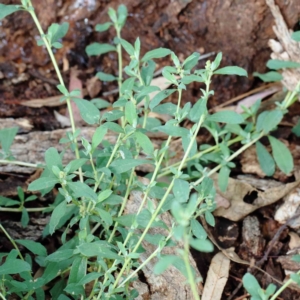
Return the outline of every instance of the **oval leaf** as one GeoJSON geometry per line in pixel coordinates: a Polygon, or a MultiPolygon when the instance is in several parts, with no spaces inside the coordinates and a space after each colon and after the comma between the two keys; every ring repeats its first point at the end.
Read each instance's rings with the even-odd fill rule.
{"type": "Polygon", "coordinates": [[[222,68],[215,71],[214,70],[214,74],[227,75],[232,75],[245,76],[247,77],[248,75],[246,70],[240,67],[234,66],[228,66],[223,68],[222,68]]]}
{"type": "Polygon", "coordinates": [[[271,144],[273,156],[276,163],[280,170],[284,172],[285,174],[289,174],[293,169],[294,165],[293,162],[293,158],[291,154],[289,149],[283,143],[277,139],[273,137],[269,136],[269,140],[271,144]]]}
{"type": "Polygon", "coordinates": [[[221,111],[207,117],[209,118],[206,118],[210,121],[225,123],[232,124],[240,124],[244,122],[243,116],[233,111],[227,111],[223,110],[225,111],[221,111]]]}
{"type": "Polygon", "coordinates": [[[262,170],[267,176],[271,176],[274,174],[275,170],[275,163],[273,158],[264,146],[259,142],[257,142],[256,145],[256,151],[259,163],[262,170]]]}

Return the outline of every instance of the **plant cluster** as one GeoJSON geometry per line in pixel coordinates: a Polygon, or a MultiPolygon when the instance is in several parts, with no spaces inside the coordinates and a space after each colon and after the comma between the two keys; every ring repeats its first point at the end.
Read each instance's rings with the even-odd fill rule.
{"type": "MultiPolygon", "coordinates": [[[[41,177],[30,184],[27,191],[39,191],[43,196],[56,187],[59,191],[53,203],[43,208],[26,208],[26,202],[36,200],[35,196],[26,197],[22,189],[18,189],[19,200],[0,197],[0,211],[20,212],[22,225],[27,227],[30,212],[51,213],[51,218],[43,233],[44,237],[60,230],[62,246],[50,255],[41,243],[28,240],[13,240],[0,223],[0,227],[15,248],[8,253],[0,253],[0,298],[5,299],[11,295],[16,295],[21,299],[45,299],[45,285],[49,286],[52,299],[134,299],[139,293],[130,286],[139,272],[152,258],[158,258],[153,272],[160,274],[172,264],[185,275],[195,299],[200,299],[197,289],[197,279],[188,259],[190,247],[203,252],[213,251],[213,247],[198,217],[203,217],[209,225],[214,226],[215,190],[211,175],[218,172],[218,184],[222,192],[226,190],[231,169],[235,167],[233,160],[248,147],[255,143],[260,164],[266,175],[272,176],[276,166],[286,174],[293,170],[293,160],[288,148],[271,134],[281,121],[288,108],[296,99],[297,91],[292,93],[272,111],[258,112],[260,101],[240,114],[232,111],[222,111],[212,114],[208,112],[207,103],[213,92],[210,88],[212,77],[216,75],[230,75],[247,76],[246,71],[239,67],[220,67],[222,53],[218,54],[213,61],[207,61],[205,69],[196,69],[200,54],[195,52],[181,62],[174,52],[165,48],[156,49],[140,55],[141,45],[138,37],[133,45],[120,36],[127,17],[127,8],[121,4],[117,10],[110,9],[108,13],[111,21],[96,26],[96,31],[104,31],[113,26],[116,32],[115,45],[94,43],[85,48],[88,55],[99,55],[112,51],[118,53],[119,73],[115,75],[99,72],[95,75],[102,81],[117,81],[119,92],[118,100],[111,104],[103,99],[81,100],[79,90],[68,91],[63,80],[52,50],[62,47],[62,39],[68,31],[68,23],[52,24],[44,34],[30,0],[22,0],[20,5],[0,5],[0,19],[16,11],[25,10],[32,16],[40,35],[39,44],[47,49],[60,83],[57,87],[68,107],[72,130],[59,142],[74,152],[75,159],[66,164],[63,163],[64,151],[59,153],[54,146],[45,151],[45,164],[41,166],[32,163],[15,161],[10,149],[18,128],[0,130],[1,163],[11,163],[44,168],[41,177]],[[170,56],[174,65],[163,68],[162,75],[172,86],[165,90],[151,84],[156,66],[154,60],[170,56]],[[78,106],[82,119],[88,124],[96,127],[91,141],[85,139],[75,125],[71,105],[72,100],[78,106]],[[189,101],[182,107],[181,102],[188,84],[200,81],[202,96],[193,106],[189,101]],[[184,155],[180,162],[168,166],[171,142],[175,138],[181,138],[184,155]],[[129,197],[134,190],[144,193],[136,214],[124,214],[129,197]],[[214,145],[197,145],[196,140],[200,128],[206,128],[213,137],[214,145]],[[160,148],[155,148],[148,135],[156,132],[161,132],[169,136],[160,148]],[[139,179],[135,168],[144,164],[152,165],[153,171],[146,175],[147,185],[139,179]],[[138,261],[144,250],[141,243],[145,240],[157,247],[145,262],[138,261]],[[178,250],[176,255],[163,255],[163,248],[175,245],[179,240],[185,246],[178,250]],[[149,117],[150,112],[169,114],[170,120],[163,124],[158,118],[149,117]],[[168,226],[158,216],[170,211],[174,219],[172,226],[168,226]],[[161,227],[169,233],[165,236],[149,234],[152,227],[161,227]],[[272,150],[272,156],[259,140],[264,136],[268,137],[272,150]],[[108,131],[116,133],[116,143],[110,143],[104,139],[108,131]],[[123,50],[130,58],[130,64],[123,69],[122,57],[123,50]],[[38,267],[43,267],[43,273],[36,279],[32,272],[38,267]],[[172,94],[177,96],[177,104],[164,101],[172,94]],[[185,120],[191,123],[190,130],[181,126],[185,120]],[[26,248],[30,253],[23,256],[20,245],[26,248]],[[91,292],[86,293],[86,284],[92,285],[91,292]],[[240,149],[233,151],[231,145],[240,145],[240,149]],[[168,184],[159,179],[168,175],[168,184]],[[155,97],[149,97],[155,91],[155,97]]],[[[243,278],[245,286],[254,299],[266,299],[276,291],[272,285],[264,294],[255,279],[249,274],[243,278]]]]}

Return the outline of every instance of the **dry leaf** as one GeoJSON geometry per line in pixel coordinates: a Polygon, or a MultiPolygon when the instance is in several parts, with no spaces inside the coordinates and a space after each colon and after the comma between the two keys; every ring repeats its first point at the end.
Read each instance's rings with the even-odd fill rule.
{"type": "Polygon", "coordinates": [[[289,247],[291,250],[296,248],[300,248],[300,238],[298,234],[294,232],[290,232],[289,235],[290,236],[289,247]]]}
{"type": "Polygon", "coordinates": [[[99,77],[94,76],[86,81],[86,88],[90,97],[93,98],[94,98],[98,95],[101,90],[101,81],[97,78],[99,77]]]}
{"type": "Polygon", "coordinates": [[[24,101],[19,104],[23,106],[38,108],[45,107],[55,107],[60,106],[65,104],[65,101],[61,102],[60,99],[63,96],[61,95],[57,96],[55,96],[42,99],[33,99],[28,101],[24,101]]]}
{"type": "Polygon", "coordinates": [[[235,111],[242,114],[243,110],[242,106],[249,108],[250,107],[254,104],[257,100],[262,99],[281,90],[279,86],[273,86],[270,88],[245,98],[238,102],[237,106],[235,111]]]}
{"type": "MultiPolygon", "coordinates": [[[[287,222],[288,220],[294,216],[298,209],[300,204],[300,190],[299,188],[295,188],[284,198],[284,202],[276,211],[274,219],[280,223],[283,224],[287,222]]],[[[299,217],[289,223],[289,226],[293,228],[299,228],[300,226],[300,217],[299,217]]]]}
{"type": "Polygon", "coordinates": [[[222,252],[218,252],[213,258],[210,265],[202,296],[201,300],[216,300],[221,299],[224,287],[228,279],[230,263],[230,261],[222,252]]]}
{"type": "Polygon", "coordinates": [[[69,118],[63,115],[62,115],[56,111],[54,109],[54,114],[55,118],[60,124],[62,128],[69,127],[71,126],[71,123],[69,118]]]}
{"type": "Polygon", "coordinates": [[[270,188],[264,191],[259,191],[249,184],[235,179],[229,178],[229,183],[226,192],[221,192],[218,187],[217,175],[211,177],[214,180],[217,191],[220,194],[230,202],[229,208],[219,207],[214,211],[214,215],[223,217],[233,221],[238,221],[242,219],[257,209],[274,203],[282,198],[297,187],[300,185],[300,181],[298,181],[284,185],[270,188]],[[252,203],[252,204],[244,202],[244,198],[251,193],[257,193],[257,197],[252,203]]]}

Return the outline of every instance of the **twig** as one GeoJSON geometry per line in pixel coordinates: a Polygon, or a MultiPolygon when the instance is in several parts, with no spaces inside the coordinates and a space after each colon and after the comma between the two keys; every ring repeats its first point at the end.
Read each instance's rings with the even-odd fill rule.
{"type": "MultiPolygon", "coordinates": [[[[264,255],[256,264],[259,266],[261,266],[267,259],[273,247],[279,238],[281,234],[291,223],[291,222],[300,217],[300,212],[298,212],[286,222],[286,223],[279,227],[279,228],[269,244],[267,249],[264,254],[264,255]]],[[[300,210],[298,208],[296,212],[300,210]]]]}

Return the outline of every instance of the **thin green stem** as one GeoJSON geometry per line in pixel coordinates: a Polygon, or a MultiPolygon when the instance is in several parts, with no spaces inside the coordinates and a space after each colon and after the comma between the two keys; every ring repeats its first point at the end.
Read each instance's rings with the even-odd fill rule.
{"type": "MultiPolygon", "coordinates": [[[[132,251],[132,253],[135,253],[144,239],[164,204],[174,185],[174,184],[176,177],[174,176],[158,206],[157,207],[150,220],[132,251]]],[[[195,131],[183,158],[181,163],[178,168],[178,172],[180,172],[184,163],[188,156],[191,149],[205,117],[203,114],[200,118],[199,122],[197,123],[197,127],[195,131]]],[[[127,258],[124,263],[122,268],[119,273],[116,279],[114,284],[114,288],[116,287],[124,272],[131,259],[127,258]]]]}
{"type": "Polygon", "coordinates": [[[184,243],[183,260],[186,268],[187,274],[187,278],[191,288],[191,290],[195,300],[200,300],[199,294],[197,288],[193,274],[190,264],[189,257],[189,236],[185,229],[184,238],[184,243]]]}
{"type": "Polygon", "coordinates": [[[41,167],[37,164],[29,163],[18,161],[2,160],[0,158],[0,164],[7,164],[16,165],[32,168],[38,168],[41,167]]]}
{"type": "Polygon", "coordinates": [[[8,233],[2,225],[0,222],[0,228],[6,236],[11,243],[15,248],[17,251],[20,258],[24,261],[25,261],[23,256],[22,255],[16,243],[15,242],[8,233]]]}
{"type": "MultiPolygon", "coordinates": [[[[287,288],[290,284],[295,283],[293,279],[290,278],[290,279],[285,282],[278,290],[270,299],[270,300],[274,300],[287,288]]],[[[300,271],[298,271],[297,274],[298,276],[300,273],[300,271]]]]}
{"type": "MultiPolygon", "coordinates": [[[[65,85],[60,71],[54,55],[50,45],[46,37],[38,19],[35,13],[34,9],[30,9],[32,10],[28,10],[28,11],[32,17],[36,26],[45,45],[57,75],[59,81],[61,86],[65,87],[65,85]]],[[[68,97],[66,100],[68,110],[70,119],[71,126],[73,134],[75,133],[76,129],[71,103],[71,99],[68,97]]],[[[79,159],[80,158],[77,140],[75,137],[74,141],[75,147],[75,154],[77,159],[79,159]]],[[[83,177],[82,170],[83,169],[79,168],[79,173],[80,181],[83,182],[83,177]]],[[[28,0],[28,4],[33,8],[33,4],[32,6],[31,0],[28,0]]]]}
{"type": "MultiPolygon", "coordinates": [[[[155,257],[156,257],[158,253],[162,251],[161,247],[159,247],[153,252],[152,252],[150,256],[141,264],[139,266],[134,272],[130,273],[130,275],[123,281],[122,281],[118,287],[119,288],[121,287],[133,277],[145,266],[155,257]]],[[[170,239],[172,235],[171,232],[170,233],[166,238],[165,242],[166,242],[170,239]]]]}
{"type": "MultiPolygon", "coordinates": [[[[0,207],[0,211],[3,212],[7,212],[18,213],[22,212],[22,208],[21,207],[19,208],[8,208],[0,207]]],[[[29,212],[42,212],[47,209],[53,209],[55,208],[48,207],[46,208],[26,208],[26,211],[29,212]]]]}
{"type": "MultiPolygon", "coordinates": [[[[239,155],[247,149],[253,144],[257,142],[258,140],[264,136],[264,133],[261,133],[259,136],[250,142],[246,144],[230,156],[225,160],[228,162],[229,162],[239,155]]],[[[192,188],[192,186],[195,186],[199,184],[203,181],[205,177],[208,177],[215,173],[220,169],[221,169],[222,165],[218,165],[207,173],[208,174],[204,175],[198,180],[192,183],[192,184],[190,188],[192,188]]]]}
{"type": "MultiPolygon", "coordinates": [[[[219,145],[213,145],[215,146],[211,146],[211,147],[199,152],[192,156],[188,158],[187,159],[183,167],[185,168],[188,162],[193,160],[198,159],[202,156],[206,154],[211,152],[215,152],[220,151],[220,149],[219,145]]],[[[180,161],[161,169],[161,171],[157,177],[158,178],[160,178],[170,174],[171,173],[170,169],[171,167],[175,168],[179,166],[181,163],[181,161],[180,161]]],[[[228,147],[234,144],[243,140],[243,137],[237,136],[239,137],[236,137],[227,142],[228,147]]]]}
{"type": "Polygon", "coordinates": [[[7,299],[3,296],[1,292],[0,291],[0,296],[2,300],[6,300],[7,299]]]}

